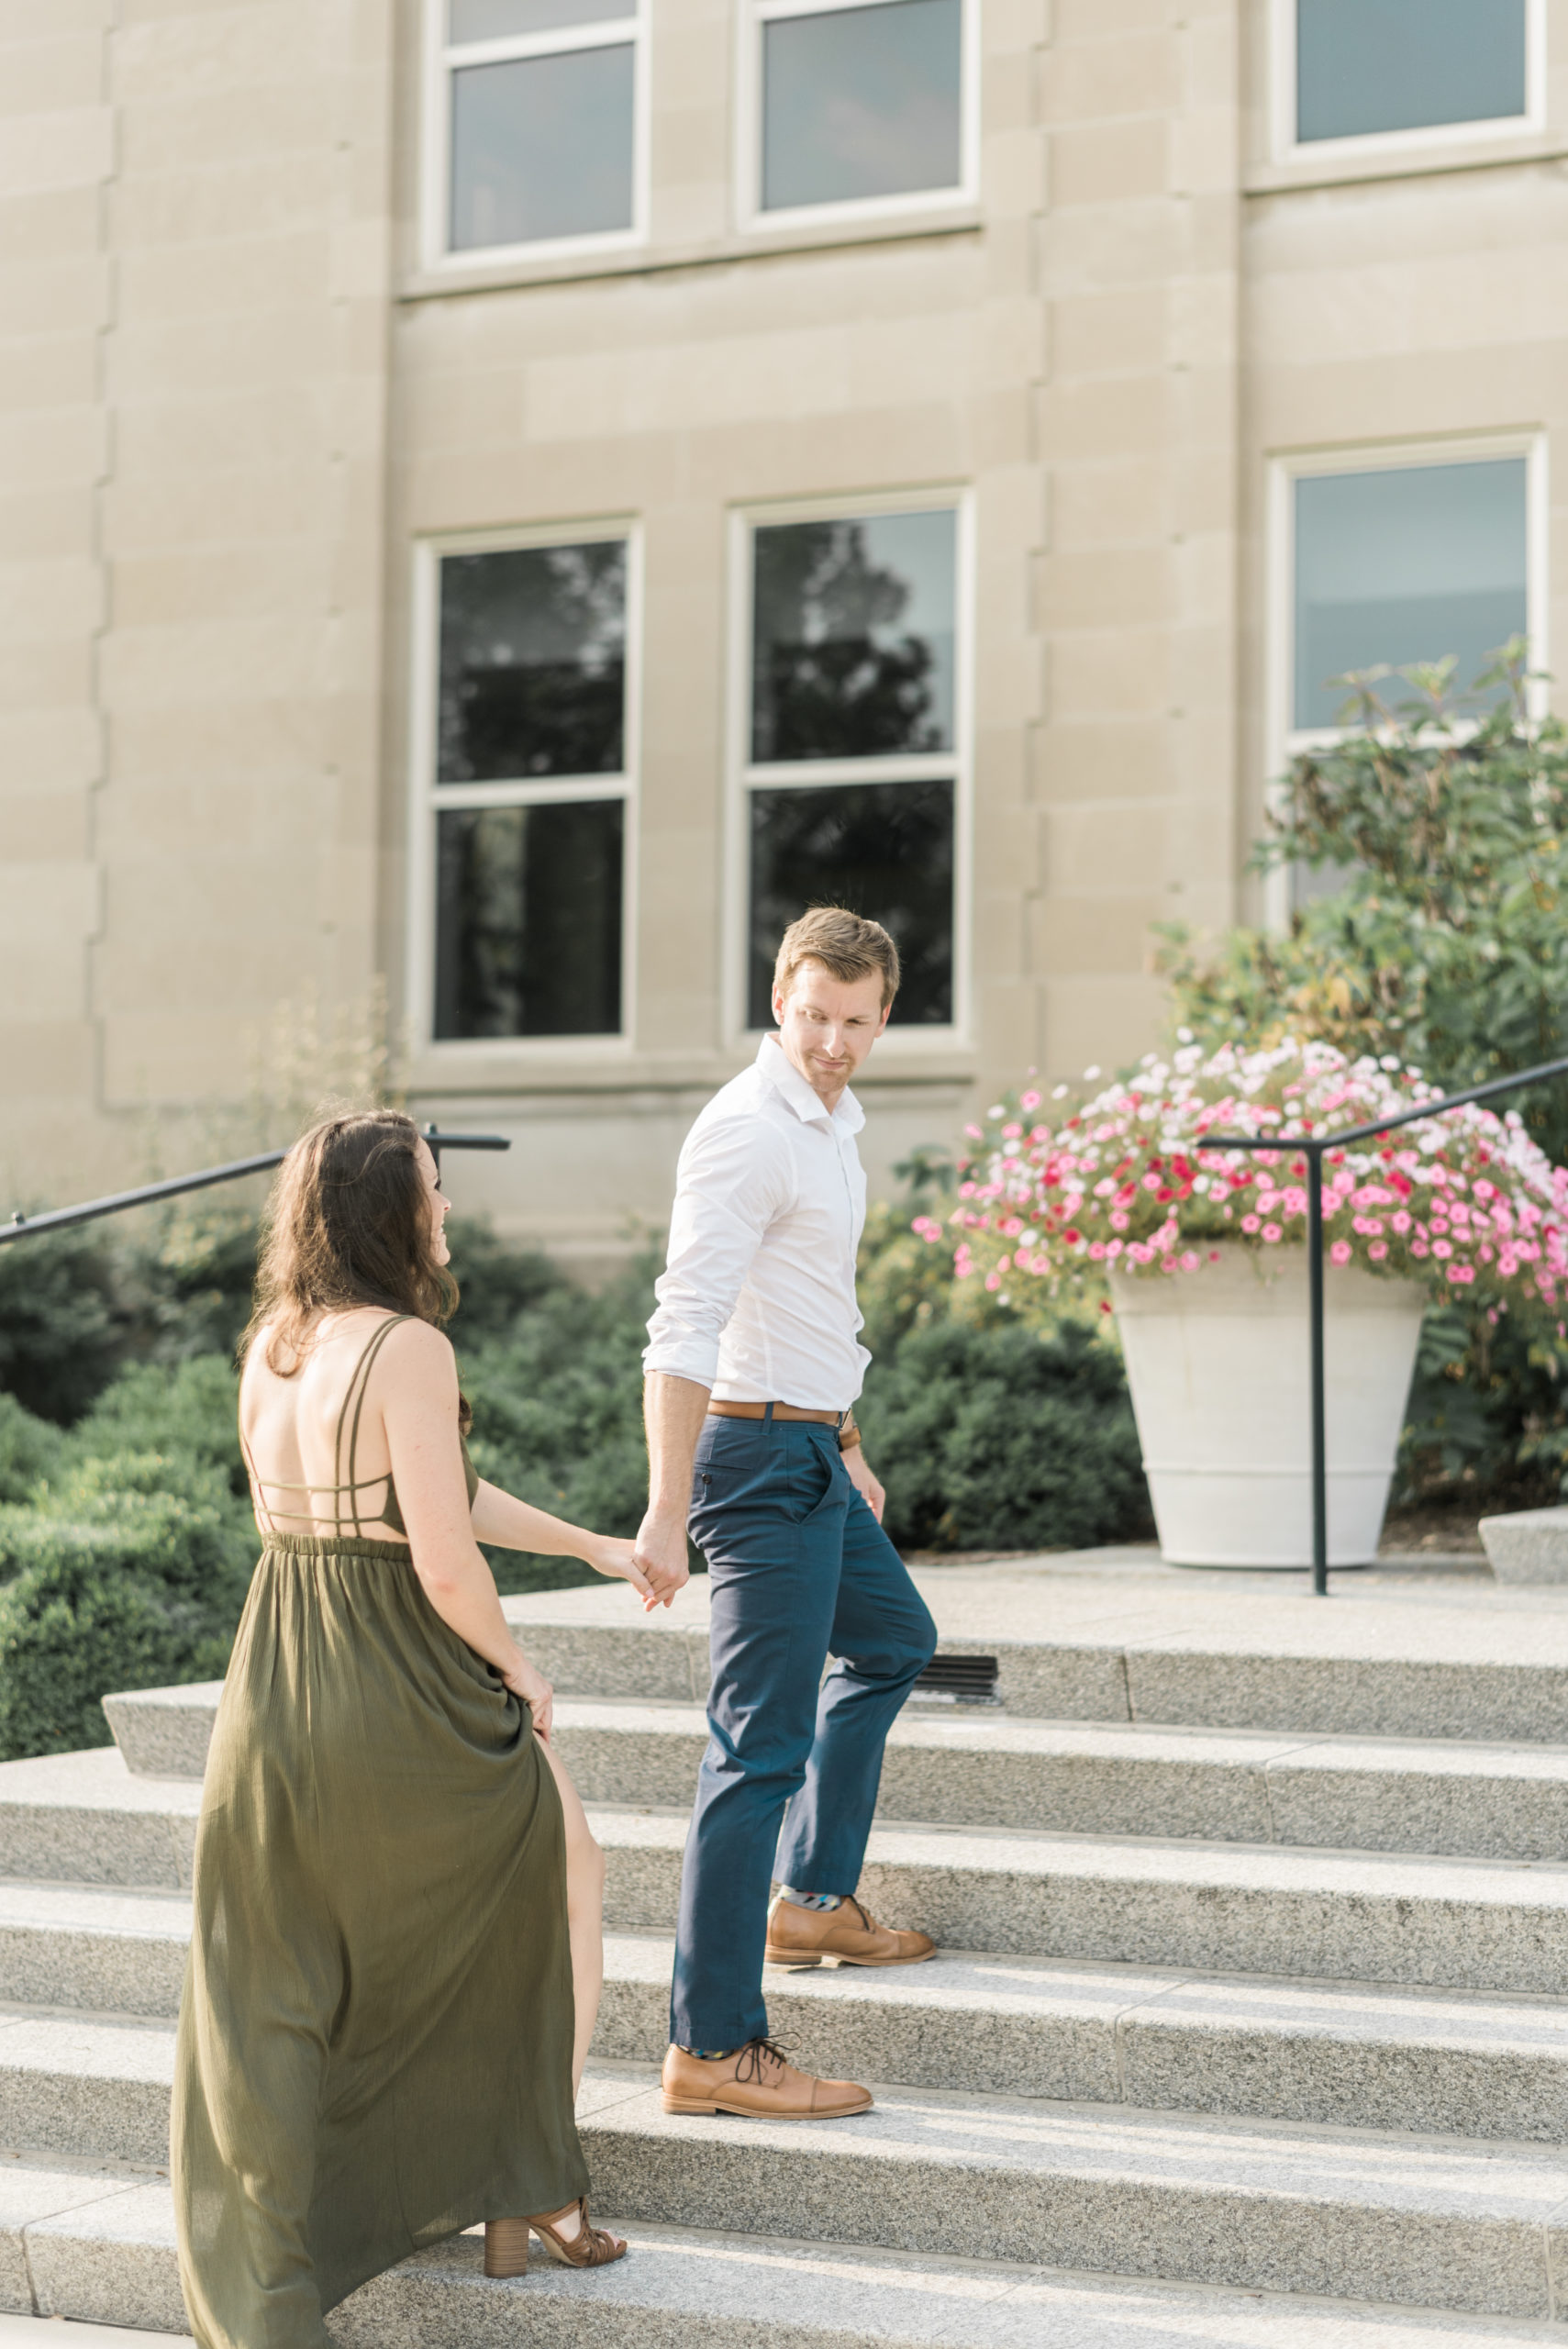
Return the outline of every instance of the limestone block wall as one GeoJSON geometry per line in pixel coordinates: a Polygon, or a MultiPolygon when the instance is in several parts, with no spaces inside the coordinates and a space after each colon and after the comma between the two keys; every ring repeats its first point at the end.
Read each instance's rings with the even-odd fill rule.
{"type": "Polygon", "coordinates": [[[0,12],[0,1174],[15,1194],[75,1157],[88,1141],[100,1066],[90,966],[103,901],[95,848],[95,799],[106,775],[106,740],[98,692],[98,651],[106,603],[100,502],[110,453],[104,357],[113,303],[106,195],[114,162],[114,122],[107,100],[110,0],[64,0],[46,10],[11,0],[0,12]]]}
{"type": "Polygon", "coordinates": [[[19,351],[7,382],[38,408],[11,426],[7,656],[19,705],[7,742],[3,1013],[13,1188],[130,1178],[146,1104],[179,1116],[244,1091],[247,1027],[313,983],[330,999],[364,987],[374,963],[392,39],[380,0],[125,0],[6,10],[0,103],[28,111],[23,137],[5,139],[13,275],[3,316],[19,351]]]}

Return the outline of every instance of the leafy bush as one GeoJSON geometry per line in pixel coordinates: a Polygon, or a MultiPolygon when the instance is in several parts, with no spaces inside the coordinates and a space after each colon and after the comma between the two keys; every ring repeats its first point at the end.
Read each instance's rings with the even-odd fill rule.
{"type": "MultiPolygon", "coordinates": [[[[462,1326],[469,1308],[465,1301],[453,1326],[464,1390],[474,1409],[472,1454],[482,1476],[550,1513],[610,1534],[635,1534],[647,1503],[647,1465],[641,1419],[641,1353],[652,1304],[652,1263],[640,1259],[603,1292],[593,1294],[558,1276],[513,1315],[509,1328],[469,1342],[462,1326]]],[[[515,1552],[489,1551],[503,1592],[596,1581],[592,1569],[574,1560],[540,1561],[515,1552]]]]}
{"type": "Polygon", "coordinates": [[[145,1687],[222,1674],[242,1606],[255,1551],[254,1535],[222,1472],[183,1457],[149,1452],[84,1455],[63,1465],[59,1480],[37,1486],[31,1504],[0,1510],[0,1758],[106,1743],[110,1736],[98,1700],[106,1689],[145,1687]]]}
{"type": "Polygon", "coordinates": [[[99,1226],[72,1228],[13,1242],[0,1250],[0,1391],[17,1397],[36,1416],[67,1425],[83,1411],[114,1374],[119,1346],[114,1307],[114,1268],[99,1226]]]}
{"type": "Polygon", "coordinates": [[[52,1423],[33,1416],[10,1394],[0,1393],[0,1505],[26,1502],[36,1485],[53,1472],[60,1458],[65,1437],[52,1423]]]}
{"type": "MultiPolygon", "coordinates": [[[[1285,1030],[1411,1066],[1449,1091],[1568,1054],[1568,920],[1562,876],[1568,855],[1568,726],[1529,717],[1522,641],[1513,642],[1466,697],[1452,693],[1452,661],[1398,672],[1413,693],[1392,700],[1383,669],[1351,677],[1344,738],[1297,758],[1277,788],[1274,812],[1252,863],[1259,873],[1306,866],[1330,885],[1298,907],[1283,934],[1241,928],[1206,940],[1177,925],[1164,925],[1159,963],[1172,985],[1175,1022],[1203,1043],[1273,1044],[1285,1030]]],[[[1560,1475],[1568,1488],[1568,1420],[1562,1392],[1568,1344],[1484,1303],[1454,1303],[1429,1313],[1408,1410],[1396,1498],[1463,1497],[1478,1504],[1523,1506],[1550,1497],[1560,1475]]],[[[1556,1164],[1568,1161],[1568,1086],[1558,1084],[1493,1106],[1519,1108],[1532,1135],[1556,1164]]]]}
{"type": "Polygon", "coordinates": [[[138,1364],[124,1368],[73,1431],[72,1447],[78,1453],[157,1453],[220,1471],[232,1495],[245,1497],[249,1487],[237,1426],[238,1377],[228,1357],[203,1353],[168,1364],[138,1364]]]}
{"type": "Polygon", "coordinates": [[[1014,1323],[978,1327],[950,1316],[912,1332],[887,1363],[873,1366],[858,1412],[870,1455],[887,1489],[886,1530],[903,1548],[1076,1548],[1137,1537],[1148,1530],[1149,1508],[1135,1428],[1119,1358],[1095,1332],[1068,1321],[1047,1332],[1014,1323]]]}
{"type": "Polygon", "coordinates": [[[206,1608],[125,1570],[113,1530],[58,1523],[39,1527],[26,1565],[0,1591],[0,1759],[108,1744],[111,1738],[99,1699],[104,1692],[214,1676],[224,1671],[233,1631],[214,1632],[206,1608]]]}

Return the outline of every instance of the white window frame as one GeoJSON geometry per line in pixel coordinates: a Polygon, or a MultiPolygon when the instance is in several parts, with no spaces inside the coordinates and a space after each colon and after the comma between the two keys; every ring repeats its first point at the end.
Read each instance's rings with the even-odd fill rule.
{"type": "Polygon", "coordinates": [[[615,17],[525,36],[460,45],[447,41],[448,0],[424,0],[422,170],[420,202],[420,260],[425,270],[448,275],[504,263],[523,264],[627,250],[647,241],[649,207],[650,0],[623,0],[622,12],[615,17]],[[463,67],[628,45],[634,50],[632,220],[628,228],[491,246],[450,248],[451,86],[454,71],[463,67]]]}
{"type": "Polygon", "coordinates": [[[1526,109],[1520,115],[1355,134],[1330,139],[1297,139],[1297,0],[1270,0],[1269,83],[1273,159],[1278,163],[1298,166],[1310,163],[1329,173],[1373,161],[1396,163],[1403,157],[1417,159],[1429,151],[1537,138],[1546,129],[1547,0],[1526,0],[1526,109]]]}
{"type": "MultiPolygon", "coordinates": [[[[1301,751],[1328,748],[1343,739],[1346,729],[1305,729],[1295,726],[1296,559],[1296,484],[1304,477],[1526,459],[1526,613],[1532,669],[1549,668],[1548,623],[1550,606],[1550,494],[1547,434],[1538,428],[1485,434],[1320,449],[1276,454],[1268,460],[1265,527],[1267,539],[1265,691],[1266,787],[1270,790],[1301,751]]],[[[1273,927],[1284,927],[1291,908],[1289,873],[1276,869],[1265,883],[1266,918],[1273,927]]],[[[1548,714],[1550,687],[1540,678],[1529,686],[1530,715],[1538,719],[1548,714]]]]}
{"type": "Polygon", "coordinates": [[[553,1058],[628,1054],[633,1048],[636,997],[637,877],[639,870],[640,676],[643,596],[643,554],[640,525],[629,518],[439,535],[419,540],[414,549],[412,625],[406,1019],[415,1052],[457,1062],[504,1055],[553,1058]],[[617,1033],[520,1037],[439,1038],[435,1035],[437,827],[442,810],[617,799],[623,805],[621,983],[621,1025],[617,1033]],[[619,774],[443,785],[437,780],[439,676],[439,573],[444,556],[620,541],[627,549],[623,763],[619,774]]]}
{"type": "Polygon", "coordinates": [[[737,50],[736,124],[737,219],[742,232],[786,231],[925,216],[978,203],[981,79],[980,0],[961,0],[960,179],[940,188],[785,207],[762,207],[763,28],[767,23],[788,17],[841,13],[862,6],[896,5],[896,0],[740,0],[740,24],[737,50]]]}
{"type": "Polygon", "coordinates": [[[967,1045],[972,1039],[972,966],[974,514],[973,494],[962,485],[747,505],[730,512],[728,572],[729,622],[722,1005],[724,1034],[730,1047],[743,1050],[765,1031],[750,1026],[748,1003],[751,910],[751,794],[757,789],[806,789],[838,785],[953,779],[953,999],[951,1023],[890,1027],[878,1043],[878,1060],[906,1058],[967,1045]],[[951,511],[955,518],[953,746],[951,752],[829,761],[753,762],[750,756],[752,711],[753,534],[759,527],[929,511],[951,511]]]}

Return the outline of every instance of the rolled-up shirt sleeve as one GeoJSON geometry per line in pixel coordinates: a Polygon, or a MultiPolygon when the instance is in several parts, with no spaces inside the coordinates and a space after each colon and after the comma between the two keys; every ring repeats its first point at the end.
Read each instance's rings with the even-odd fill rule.
{"type": "Polygon", "coordinates": [[[666,1270],[654,1286],[659,1306],[649,1322],[650,1342],[643,1354],[644,1371],[673,1375],[712,1388],[717,1373],[720,1341],[764,1233],[789,1201],[789,1166],[776,1133],[754,1115],[719,1119],[693,1130],[682,1151],[671,1224],[666,1270]]]}

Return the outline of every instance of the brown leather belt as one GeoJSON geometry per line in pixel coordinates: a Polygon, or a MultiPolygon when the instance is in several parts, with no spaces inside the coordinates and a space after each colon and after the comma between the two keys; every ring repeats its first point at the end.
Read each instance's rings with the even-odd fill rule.
{"type": "Polygon", "coordinates": [[[730,1400],[714,1400],[710,1398],[707,1414],[762,1421],[771,1409],[773,1419],[780,1421],[809,1422],[839,1428],[848,1416],[846,1412],[819,1410],[793,1407],[782,1402],[768,1403],[730,1400]]]}

